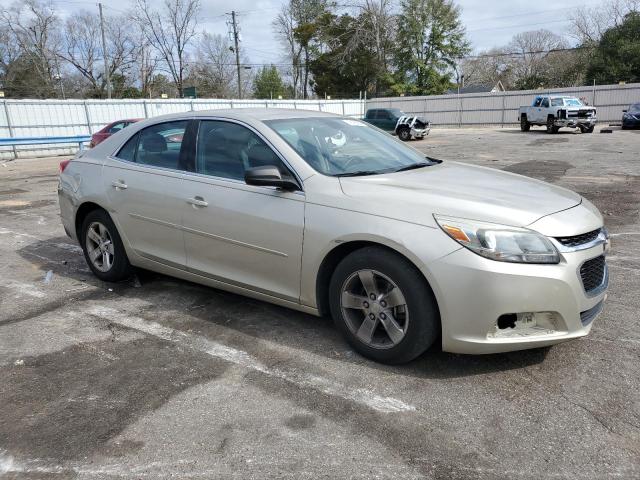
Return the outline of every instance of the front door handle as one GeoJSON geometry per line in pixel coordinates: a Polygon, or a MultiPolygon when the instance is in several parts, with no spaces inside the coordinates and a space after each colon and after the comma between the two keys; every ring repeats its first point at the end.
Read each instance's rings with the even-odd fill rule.
{"type": "Polygon", "coordinates": [[[123,189],[127,189],[128,187],[128,185],[122,180],[118,180],[113,182],[112,181],[112,186],[118,190],[123,189]]]}
{"type": "Polygon", "coordinates": [[[195,207],[206,207],[208,206],[208,202],[203,199],[203,198],[199,196],[195,196],[195,197],[187,199],[187,202],[191,204],[195,207]]]}

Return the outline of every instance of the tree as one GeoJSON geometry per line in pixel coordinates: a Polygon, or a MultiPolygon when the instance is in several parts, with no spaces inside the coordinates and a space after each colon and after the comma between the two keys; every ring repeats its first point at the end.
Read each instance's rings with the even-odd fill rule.
{"type": "Polygon", "coordinates": [[[285,86],[277,69],[274,65],[262,67],[254,79],[254,86],[253,90],[255,98],[262,99],[275,98],[285,95],[285,86]]]}
{"type": "Polygon", "coordinates": [[[604,2],[599,6],[590,8],[584,7],[573,10],[570,19],[571,19],[573,35],[583,46],[595,46],[601,39],[605,31],[611,28],[621,25],[624,21],[626,15],[631,12],[638,12],[640,9],[640,0],[611,0],[604,2]]]}
{"type": "Polygon", "coordinates": [[[281,39],[287,50],[287,56],[292,64],[292,78],[295,85],[299,83],[303,98],[308,98],[308,93],[310,65],[315,48],[314,42],[316,35],[316,22],[321,15],[326,12],[330,5],[327,0],[289,0],[288,4],[284,6],[273,24],[277,36],[281,39]]]}
{"type": "Polygon", "coordinates": [[[640,28],[640,12],[631,12],[626,15],[622,23],[605,31],[602,36],[590,59],[586,75],[589,82],[594,81],[598,83],[616,83],[620,81],[635,82],[640,81],[640,44],[639,40],[640,28]]]}
{"type": "Polygon", "coordinates": [[[13,50],[14,59],[20,63],[15,67],[26,74],[28,78],[23,78],[19,75],[15,75],[12,81],[21,83],[21,96],[47,97],[55,95],[55,87],[60,78],[60,69],[57,60],[58,49],[61,42],[59,31],[59,20],[52,6],[39,0],[26,0],[12,4],[11,8],[0,11],[0,21],[8,42],[16,46],[13,50]],[[27,91],[27,85],[33,90],[27,91]]]}
{"type": "Polygon", "coordinates": [[[442,94],[451,86],[450,77],[458,59],[470,51],[469,43],[466,38],[465,30],[460,21],[460,8],[454,4],[453,0],[402,0],[396,41],[397,47],[396,53],[397,77],[401,88],[413,94],[442,94]]]}
{"type": "Polygon", "coordinates": [[[312,86],[315,92],[319,95],[329,94],[334,96],[353,97],[375,85],[384,67],[379,63],[375,45],[366,41],[365,37],[361,35],[362,13],[357,17],[345,14],[339,16],[334,14],[326,13],[317,22],[317,37],[322,53],[318,54],[310,63],[310,70],[313,75],[312,86]]]}
{"type": "Polygon", "coordinates": [[[136,10],[133,16],[144,34],[147,41],[159,54],[173,79],[178,96],[182,97],[184,76],[187,68],[187,51],[196,34],[197,20],[200,8],[199,0],[164,0],[163,5],[160,12],[151,9],[147,0],[137,0],[136,10]]]}
{"type": "MultiPolygon", "coordinates": [[[[99,18],[92,12],[82,11],[68,17],[64,27],[65,44],[59,55],[79,72],[89,84],[92,91],[88,96],[103,97],[106,89],[106,79],[104,75],[104,65],[99,18]]],[[[129,32],[133,30],[127,17],[121,16],[117,17],[105,17],[105,34],[109,73],[111,78],[117,75],[123,76],[135,61],[138,48],[136,42],[129,32]]]]}
{"type": "Polygon", "coordinates": [[[190,72],[189,79],[190,84],[197,87],[199,95],[208,97],[229,98],[237,91],[235,67],[235,57],[230,48],[230,43],[221,35],[213,35],[205,32],[201,36],[196,53],[196,61],[190,72]]]}
{"type": "Polygon", "coordinates": [[[515,35],[510,43],[506,48],[509,52],[514,54],[512,65],[516,89],[534,89],[544,86],[551,87],[556,86],[555,78],[559,76],[557,71],[558,67],[562,67],[562,62],[557,62],[558,57],[553,50],[563,50],[569,46],[563,38],[545,29],[525,32],[515,35]]]}

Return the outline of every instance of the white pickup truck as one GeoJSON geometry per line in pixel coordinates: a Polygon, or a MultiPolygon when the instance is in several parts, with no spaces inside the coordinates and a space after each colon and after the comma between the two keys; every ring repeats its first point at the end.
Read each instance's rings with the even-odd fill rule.
{"type": "Polygon", "coordinates": [[[566,127],[579,128],[582,133],[592,133],[597,121],[595,108],[586,106],[582,101],[575,97],[555,95],[549,96],[537,96],[534,100],[531,106],[524,106],[519,108],[519,119],[522,132],[527,132],[532,125],[545,126],[547,133],[557,133],[560,127],[566,127]]]}

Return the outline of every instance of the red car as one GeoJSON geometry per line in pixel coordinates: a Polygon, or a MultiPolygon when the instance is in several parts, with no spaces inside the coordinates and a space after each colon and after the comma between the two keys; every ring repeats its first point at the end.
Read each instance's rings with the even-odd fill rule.
{"type": "Polygon", "coordinates": [[[105,126],[104,128],[93,134],[90,143],[91,148],[97,145],[113,134],[121,130],[127,126],[134,123],[139,121],[143,119],[127,119],[113,122],[105,126]]]}

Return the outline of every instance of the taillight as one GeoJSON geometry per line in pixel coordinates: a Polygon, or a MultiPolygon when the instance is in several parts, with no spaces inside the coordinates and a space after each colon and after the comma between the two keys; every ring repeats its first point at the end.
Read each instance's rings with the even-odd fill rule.
{"type": "Polygon", "coordinates": [[[60,162],[59,167],[59,173],[63,173],[65,169],[71,161],[71,159],[67,159],[69,160],[64,160],[60,162]]]}

